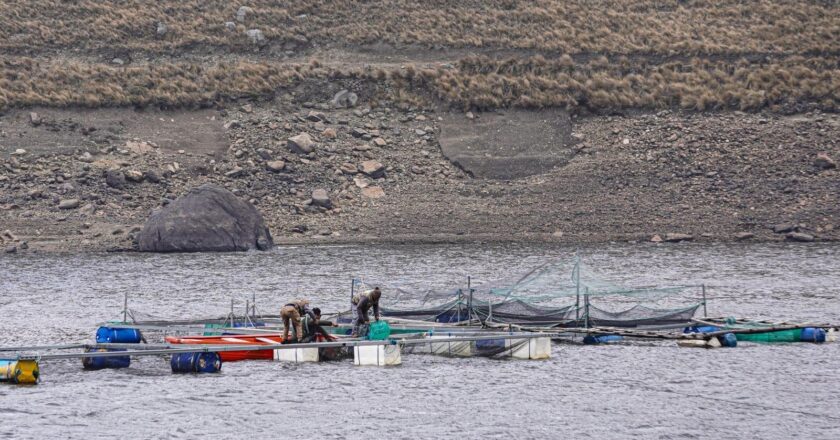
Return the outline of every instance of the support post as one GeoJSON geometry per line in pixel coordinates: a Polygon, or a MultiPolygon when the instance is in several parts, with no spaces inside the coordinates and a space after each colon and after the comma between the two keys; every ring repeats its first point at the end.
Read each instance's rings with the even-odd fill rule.
{"type": "Polygon", "coordinates": [[[127,318],[128,310],[127,306],[128,302],[128,293],[126,290],[124,297],[123,319],[123,323],[127,323],[127,318]]]}
{"type": "Polygon", "coordinates": [[[576,261],[574,271],[575,271],[576,291],[576,299],[575,308],[576,318],[576,322],[579,322],[580,318],[579,314],[580,304],[580,259],[576,255],[576,261]]]}
{"type": "Polygon", "coordinates": [[[473,290],[471,287],[471,277],[467,275],[467,286],[469,295],[468,300],[468,322],[470,323],[472,322],[473,300],[473,290]]]}
{"type": "Polygon", "coordinates": [[[590,305],[589,301],[588,288],[587,288],[584,295],[584,308],[585,318],[584,316],[585,322],[585,328],[589,329],[590,325],[590,314],[589,316],[590,310],[590,305]]]}
{"type": "Polygon", "coordinates": [[[704,314],[704,318],[708,317],[707,311],[706,288],[705,284],[702,284],[701,287],[702,295],[702,299],[704,314]]]}

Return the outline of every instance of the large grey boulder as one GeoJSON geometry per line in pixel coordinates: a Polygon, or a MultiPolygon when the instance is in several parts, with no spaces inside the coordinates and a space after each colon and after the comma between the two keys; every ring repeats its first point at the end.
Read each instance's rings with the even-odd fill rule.
{"type": "Polygon", "coordinates": [[[216,252],[245,251],[253,249],[268,250],[273,246],[273,240],[259,211],[251,204],[238,198],[228,190],[214,184],[205,184],[188,192],[149,217],[137,238],[140,251],[151,252],[216,252]]]}

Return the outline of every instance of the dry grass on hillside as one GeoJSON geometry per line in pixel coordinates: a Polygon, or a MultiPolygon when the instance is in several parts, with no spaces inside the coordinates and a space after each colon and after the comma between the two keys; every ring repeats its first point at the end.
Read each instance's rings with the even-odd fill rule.
{"type": "Polygon", "coordinates": [[[800,110],[817,107],[827,111],[840,111],[840,62],[835,58],[808,58],[792,57],[765,63],[732,62],[700,60],[659,64],[636,63],[628,60],[612,63],[603,58],[596,58],[585,64],[576,64],[568,56],[550,60],[538,56],[525,59],[499,60],[483,57],[469,57],[451,67],[425,68],[409,67],[395,70],[326,67],[315,61],[308,64],[257,63],[245,62],[198,65],[187,63],[137,64],[126,67],[75,62],[46,62],[23,58],[0,60],[0,106],[125,106],[132,105],[205,106],[243,97],[268,98],[306,81],[346,81],[375,99],[420,103],[442,102],[458,108],[520,107],[525,108],[558,107],[604,112],[620,109],[680,108],[698,110],[736,109],[755,110],[768,107],[772,110],[800,110]]]}
{"type": "Polygon", "coordinates": [[[339,45],[403,44],[436,47],[532,50],[539,52],[679,55],[767,53],[840,54],[840,3],[833,1],[795,0],[473,0],[450,1],[436,0],[331,1],[313,0],[282,1],[258,0],[235,2],[216,0],[145,1],[127,0],[117,2],[48,0],[0,1],[4,19],[0,32],[0,50],[38,54],[42,49],[127,50],[162,52],[205,45],[227,49],[250,47],[245,29],[260,29],[272,44],[339,45]],[[241,23],[234,18],[240,5],[254,9],[241,23]],[[156,32],[158,22],[166,24],[168,31],[160,37],[156,32]],[[236,30],[227,30],[224,22],[236,22],[236,30]]]}

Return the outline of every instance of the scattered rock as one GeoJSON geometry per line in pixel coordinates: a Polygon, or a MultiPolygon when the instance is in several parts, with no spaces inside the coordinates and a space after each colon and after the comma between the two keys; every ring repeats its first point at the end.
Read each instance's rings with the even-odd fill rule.
{"type": "Polygon", "coordinates": [[[378,146],[381,147],[385,147],[383,146],[387,145],[387,141],[384,139],[380,137],[378,137],[373,139],[373,143],[378,146]]]}
{"type": "Polygon", "coordinates": [[[325,120],[327,116],[323,113],[312,110],[307,114],[306,119],[313,122],[320,122],[325,120]]]}
{"type": "Polygon", "coordinates": [[[16,156],[21,156],[26,154],[27,152],[25,149],[19,148],[12,153],[11,154],[11,155],[16,156]]]}
{"type": "Polygon", "coordinates": [[[16,253],[17,251],[17,247],[14,245],[10,245],[5,248],[5,253],[11,254],[12,253],[16,253]]]}
{"type": "Polygon", "coordinates": [[[353,181],[356,186],[363,189],[369,187],[370,183],[367,179],[361,176],[353,177],[353,181]]]}
{"type": "Polygon", "coordinates": [[[837,167],[836,162],[829,156],[825,153],[819,153],[815,159],[814,164],[817,168],[822,170],[833,169],[837,167]]]}
{"type": "Polygon", "coordinates": [[[92,216],[96,212],[96,208],[94,204],[90,203],[86,204],[80,208],[79,212],[84,215],[88,216],[92,216]]]}
{"type": "Polygon", "coordinates": [[[417,166],[411,166],[410,171],[415,174],[420,175],[424,174],[424,173],[423,169],[417,166]]]}
{"type": "Polygon", "coordinates": [[[230,22],[225,22],[224,25],[227,30],[232,32],[235,31],[236,31],[236,25],[234,22],[228,21],[230,22]]]}
{"type": "Polygon", "coordinates": [[[144,177],[143,173],[139,171],[135,170],[128,170],[123,173],[125,177],[125,179],[132,182],[139,183],[143,181],[144,177]]]}
{"type": "Polygon", "coordinates": [[[815,237],[809,234],[800,232],[789,232],[785,237],[786,241],[801,242],[811,242],[815,241],[815,237]]]}
{"type": "Polygon", "coordinates": [[[226,122],[223,126],[224,129],[227,130],[231,129],[240,128],[242,127],[242,123],[238,120],[233,120],[226,122]]]}
{"type": "Polygon", "coordinates": [[[125,149],[134,153],[139,154],[145,154],[154,151],[153,146],[147,142],[143,141],[127,141],[125,144],[125,149]]]}
{"type": "Polygon", "coordinates": [[[147,170],[149,171],[144,172],[144,177],[146,181],[153,183],[160,183],[161,179],[161,177],[156,171],[152,170],[147,170]]]}
{"type": "Polygon", "coordinates": [[[30,249],[27,241],[22,241],[19,246],[19,249],[24,250],[30,249]]]}
{"type": "Polygon", "coordinates": [[[287,145],[291,151],[298,154],[307,154],[311,153],[314,149],[314,142],[311,138],[308,133],[303,133],[293,137],[287,139],[287,145]]]}
{"type": "Polygon", "coordinates": [[[117,169],[113,169],[106,171],[106,184],[110,187],[117,189],[120,189],[124,187],[126,183],[126,179],[124,174],[121,170],[117,169]]]}
{"type": "Polygon", "coordinates": [[[359,128],[354,128],[351,130],[351,134],[353,137],[360,138],[368,134],[366,130],[359,128]]]}
{"type": "Polygon", "coordinates": [[[245,170],[242,167],[236,166],[229,171],[225,173],[225,176],[231,178],[235,178],[243,176],[245,174],[245,170]]]}
{"type": "Polygon", "coordinates": [[[80,200],[78,199],[66,199],[60,201],[58,207],[60,209],[75,209],[79,207],[80,205],[80,200]]]}
{"type": "Polygon", "coordinates": [[[253,205],[238,198],[229,191],[217,185],[205,184],[180,197],[149,217],[137,238],[139,251],[153,252],[244,251],[254,249],[267,250],[273,246],[273,241],[260,213],[253,205]]]}
{"type": "Polygon", "coordinates": [[[335,129],[330,127],[323,130],[322,135],[326,138],[333,139],[337,138],[337,133],[335,129]]]}
{"type": "Polygon", "coordinates": [[[798,231],[798,225],[794,224],[786,223],[782,223],[784,224],[779,224],[774,226],[773,229],[774,233],[786,233],[798,231]]]}
{"type": "Polygon", "coordinates": [[[267,161],[265,166],[267,171],[275,172],[279,172],[283,171],[286,167],[286,163],[284,161],[280,160],[276,160],[274,161],[267,161]]]}
{"type": "Polygon", "coordinates": [[[168,29],[167,25],[165,23],[161,22],[157,22],[156,27],[156,33],[157,37],[163,37],[167,33],[168,29]]]}
{"type": "Polygon", "coordinates": [[[739,241],[747,240],[750,239],[754,238],[754,234],[750,232],[741,232],[737,234],[736,233],[735,239],[739,241]]]}
{"type": "Polygon", "coordinates": [[[29,113],[29,117],[30,123],[34,126],[38,127],[37,126],[41,125],[41,118],[39,114],[35,112],[31,112],[29,113]]]}
{"type": "Polygon", "coordinates": [[[11,241],[16,241],[19,239],[9,230],[5,230],[0,238],[0,241],[3,241],[3,239],[11,241]]]}
{"type": "Polygon", "coordinates": [[[373,160],[369,160],[361,163],[358,168],[359,171],[375,179],[384,176],[385,171],[385,167],[380,162],[373,160]]]}
{"type": "Polygon", "coordinates": [[[375,186],[369,186],[362,189],[362,195],[368,198],[377,199],[385,196],[385,192],[381,187],[375,186]]]}
{"type": "Polygon", "coordinates": [[[358,173],[358,169],[357,166],[351,163],[343,163],[339,168],[342,173],[352,175],[358,173]]]}
{"type": "Polygon", "coordinates": [[[358,100],[358,96],[354,93],[347,90],[342,90],[335,94],[330,104],[335,108],[351,108],[356,106],[358,100]]]}
{"type": "Polygon", "coordinates": [[[246,35],[253,44],[260,46],[266,44],[266,39],[262,31],[258,29],[250,29],[245,32],[246,35]]]}
{"type": "Polygon", "coordinates": [[[248,16],[253,14],[253,9],[247,6],[241,6],[237,11],[235,17],[237,22],[245,22],[248,16]]]}
{"type": "Polygon", "coordinates": [[[659,243],[663,242],[663,240],[660,235],[656,234],[651,237],[650,241],[654,243],[659,243]]]}
{"type": "Polygon", "coordinates": [[[693,240],[693,236],[689,234],[679,233],[667,233],[665,236],[664,241],[669,242],[674,242],[689,241],[693,240]]]}
{"type": "Polygon", "coordinates": [[[86,163],[93,163],[94,159],[92,155],[88,152],[83,152],[78,158],[79,161],[86,163]]]}
{"type": "Polygon", "coordinates": [[[329,209],[332,207],[332,203],[328,194],[326,190],[322,189],[315,189],[311,195],[312,205],[323,207],[329,209]]]}
{"type": "Polygon", "coordinates": [[[470,111],[468,111],[465,115],[467,119],[471,120],[475,119],[475,115],[470,111]]]}

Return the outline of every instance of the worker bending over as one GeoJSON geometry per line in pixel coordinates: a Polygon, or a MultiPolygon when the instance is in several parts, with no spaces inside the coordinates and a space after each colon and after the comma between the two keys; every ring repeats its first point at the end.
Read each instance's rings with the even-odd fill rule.
{"type": "Polygon", "coordinates": [[[354,337],[363,336],[358,333],[363,324],[369,324],[369,309],[373,309],[375,320],[379,322],[380,316],[379,300],[381,295],[380,287],[376,287],[372,290],[369,290],[357,295],[353,295],[351,308],[353,312],[353,329],[350,337],[354,337]]]}
{"type": "Polygon", "coordinates": [[[326,326],[334,326],[333,322],[321,320],[321,310],[317,307],[312,309],[312,315],[307,314],[307,315],[303,317],[303,329],[304,335],[303,342],[315,342],[316,335],[320,333],[328,339],[330,338],[326,331],[321,327],[326,326]]]}
{"type": "Polygon", "coordinates": [[[281,308],[281,317],[284,325],[283,342],[288,340],[290,325],[290,321],[294,324],[295,330],[295,335],[297,342],[301,342],[303,335],[303,330],[301,320],[301,316],[306,315],[314,318],[314,314],[309,308],[309,301],[304,299],[301,299],[290,302],[281,308]]]}

